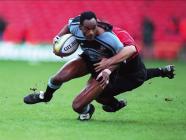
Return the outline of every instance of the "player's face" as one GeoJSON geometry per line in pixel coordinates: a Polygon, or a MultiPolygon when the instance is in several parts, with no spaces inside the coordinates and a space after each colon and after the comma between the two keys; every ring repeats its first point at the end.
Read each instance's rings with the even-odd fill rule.
{"type": "Polygon", "coordinates": [[[93,40],[95,38],[97,30],[97,22],[95,18],[93,18],[89,20],[84,20],[83,25],[82,24],[81,29],[86,39],[91,40],[93,40]]]}

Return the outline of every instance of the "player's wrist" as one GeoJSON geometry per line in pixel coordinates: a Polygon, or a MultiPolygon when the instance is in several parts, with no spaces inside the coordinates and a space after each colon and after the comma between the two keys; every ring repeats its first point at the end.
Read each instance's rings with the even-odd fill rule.
{"type": "Polygon", "coordinates": [[[112,57],[108,59],[109,61],[109,66],[110,66],[114,65],[114,61],[113,57],[112,57]]]}
{"type": "Polygon", "coordinates": [[[58,43],[58,40],[61,38],[57,35],[53,38],[53,43],[54,45],[57,41],[58,43]]]}
{"type": "Polygon", "coordinates": [[[104,69],[104,73],[105,72],[109,75],[113,72],[109,69],[104,69]]]}

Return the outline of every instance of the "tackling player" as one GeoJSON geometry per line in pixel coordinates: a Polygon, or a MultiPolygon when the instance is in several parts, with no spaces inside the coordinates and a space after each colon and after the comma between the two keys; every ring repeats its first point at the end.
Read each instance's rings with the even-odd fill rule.
{"type": "MultiPolygon", "coordinates": [[[[61,36],[68,33],[72,33],[80,44],[83,52],[77,59],[72,60],[64,65],[62,69],[60,69],[58,73],[49,79],[48,85],[45,92],[36,93],[28,95],[24,98],[24,102],[28,104],[33,104],[41,102],[46,102],[50,101],[52,97],[54,92],[59,89],[62,84],[72,79],[91,73],[91,76],[85,88],[81,92],[74,100],[72,106],[74,110],[79,114],[79,120],[90,120],[95,108],[91,103],[94,99],[95,100],[103,105],[103,110],[110,112],[114,112],[126,106],[126,102],[122,101],[118,101],[114,96],[127,91],[131,90],[140,86],[147,80],[154,77],[163,77],[174,78],[174,68],[172,65],[162,68],[146,69],[139,55],[135,45],[134,41],[130,35],[124,31],[117,31],[117,37],[112,31],[112,25],[98,21],[95,14],[89,11],[88,12],[84,12],[79,16],[75,18],[70,20],[68,25],[65,25],[58,35],[61,36]],[[120,40],[117,38],[120,37],[120,40]]],[[[58,37],[56,37],[55,43],[58,37]]]]}

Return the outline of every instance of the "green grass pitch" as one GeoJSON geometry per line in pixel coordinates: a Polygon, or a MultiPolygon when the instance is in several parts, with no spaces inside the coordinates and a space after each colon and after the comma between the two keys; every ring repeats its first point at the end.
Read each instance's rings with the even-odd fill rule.
{"type": "MultiPolygon", "coordinates": [[[[127,99],[129,105],[124,109],[115,113],[109,113],[103,112],[100,105],[95,102],[92,103],[97,107],[95,113],[91,121],[83,122],[76,120],[77,114],[73,111],[71,106],[73,99],[81,90],[85,86],[88,76],[73,80],[63,85],[61,89],[57,91],[52,101],[48,104],[26,105],[23,102],[23,97],[27,95],[30,91],[29,89],[35,87],[40,90],[44,90],[49,77],[55,73],[64,63],[34,63],[11,61],[0,61],[0,140],[100,140],[104,139],[107,140],[186,140],[186,64],[183,62],[173,62],[176,66],[176,78],[172,80],[165,78],[156,78],[148,81],[142,86],[130,92],[125,93],[117,97],[127,99]],[[171,99],[173,101],[165,101],[165,98],[171,99]]],[[[147,67],[165,66],[168,62],[149,61],[145,63],[147,67]]]]}

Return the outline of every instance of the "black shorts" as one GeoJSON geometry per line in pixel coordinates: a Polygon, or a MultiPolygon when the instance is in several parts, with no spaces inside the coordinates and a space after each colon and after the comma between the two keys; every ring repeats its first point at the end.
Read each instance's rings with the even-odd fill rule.
{"type": "MultiPolygon", "coordinates": [[[[129,91],[138,87],[143,84],[146,79],[146,69],[144,64],[141,59],[139,55],[137,55],[137,56],[128,62],[126,63],[121,63],[118,69],[111,73],[109,83],[100,96],[115,96],[119,94],[124,92],[129,91]]],[[[90,61],[86,55],[84,53],[80,55],[86,63],[89,71],[90,72],[92,77],[96,78],[99,73],[95,72],[93,64],[94,64],[100,61],[99,60],[91,61],[90,61]]]]}
{"type": "Polygon", "coordinates": [[[119,69],[112,73],[110,77],[110,81],[106,88],[105,88],[103,92],[100,96],[115,96],[124,92],[133,90],[134,89],[140,86],[146,81],[147,73],[145,66],[141,59],[139,55],[136,56],[136,57],[125,64],[121,64],[119,69]]]}

